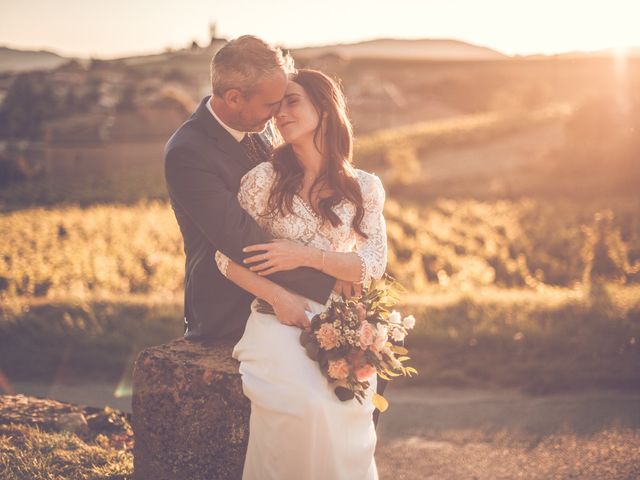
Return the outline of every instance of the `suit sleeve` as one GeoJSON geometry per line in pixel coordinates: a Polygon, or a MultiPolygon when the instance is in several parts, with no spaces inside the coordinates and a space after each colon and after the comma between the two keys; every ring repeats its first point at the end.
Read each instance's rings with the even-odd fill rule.
{"type": "MultiPolygon", "coordinates": [[[[198,155],[188,149],[179,147],[168,150],[165,155],[165,175],[167,186],[171,199],[178,204],[212,245],[212,253],[215,247],[239,265],[247,255],[241,251],[245,246],[266,242],[271,239],[251,216],[240,205],[235,193],[229,190],[215,170],[198,155]]],[[[326,303],[335,282],[335,278],[311,268],[303,267],[291,271],[277,272],[267,277],[282,286],[322,304],[326,303]]]]}

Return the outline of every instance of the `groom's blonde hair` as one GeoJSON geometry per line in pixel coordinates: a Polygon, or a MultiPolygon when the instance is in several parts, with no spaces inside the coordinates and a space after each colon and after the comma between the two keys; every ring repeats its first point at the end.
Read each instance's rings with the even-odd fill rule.
{"type": "Polygon", "coordinates": [[[293,58],[288,54],[284,54],[280,48],[271,46],[257,37],[250,35],[245,35],[232,40],[225,45],[213,56],[210,67],[212,90],[213,94],[221,96],[228,90],[232,88],[238,89],[246,95],[250,95],[257,84],[262,78],[281,71],[287,75],[294,74],[295,70],[293,58]]]}

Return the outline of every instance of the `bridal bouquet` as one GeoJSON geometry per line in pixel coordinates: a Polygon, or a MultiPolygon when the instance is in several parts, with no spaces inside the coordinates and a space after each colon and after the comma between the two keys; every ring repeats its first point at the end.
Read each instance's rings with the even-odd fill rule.
{"type": "MultiPolygon", "coordinates": [[[[364,290],[361,296],[350,299],[341,298],[332,302],[326,310],[312,317],[310,328],[302,331],[300,338],[301,343],[305,348],[309,357],[318,363],[322,372],[329,381],[339,399],[345,401],[355,398],[361,404],[366,389],[370,386],[369,379],[375,374],[386,380],[403,375],[410,377],[419,372],[414,368],[402,364],[409,359],[407,349],[400,345],[407,334],[415,325],[415,319],[412,314],[403,318],[396,310],[388,311],[398,300],[398,293],[405,291],[396,280],[385,274],[382,279],[372,282],[368,289],[364,290]]],[[[388,408],[388,402],[380,395],[374,392],[373,403],[382,413],[388,408]]]]}

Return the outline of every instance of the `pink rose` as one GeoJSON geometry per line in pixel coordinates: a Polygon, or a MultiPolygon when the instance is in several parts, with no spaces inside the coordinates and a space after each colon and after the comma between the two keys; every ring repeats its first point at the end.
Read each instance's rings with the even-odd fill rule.
{"type": "Polygon", "coordinates": [[[362,323],[360,328],[358,332],[359,343],[362,350],[366,350],[368,346],[373,344],[376,332],[376,328],[369,322],[365,320],[362,323]]]}
{"type": "Polygon", "coordinates": [[[328,323],[324,323],[316,332],[315,334],[321,347],[326,350],[329,350],[336,347],[338,342],[338,335],[335,329],[332,324],[328,323]]]}
{"type": "Polygon", "coordinates": [[[376,368],[372,365],[368,364],[364,364],[363,366],[359,368],[356,372],[356,377],[358,381],[364,381],[368,379],[374,374],[377,372],[376,368]]]}
{"type": "Polygon", "coordinates": [[[328,372],[329,376],[337,380],[341,380],[347,378],[349,374],[349,365],[345,359],[334,360],[329,360],[328,372]]]}

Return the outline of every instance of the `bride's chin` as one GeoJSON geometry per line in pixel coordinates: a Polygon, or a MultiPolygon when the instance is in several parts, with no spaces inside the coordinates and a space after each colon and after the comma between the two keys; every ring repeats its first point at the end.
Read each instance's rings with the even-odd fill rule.
{"type": "Polygon", "coordinates": [[[282,135],[282,137],[284,141],[285,144],[294,145],[295,145],[296,142],[296,138],[289,135],[282,135]]]}

